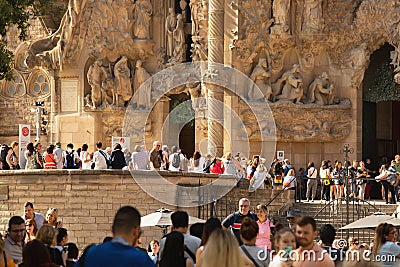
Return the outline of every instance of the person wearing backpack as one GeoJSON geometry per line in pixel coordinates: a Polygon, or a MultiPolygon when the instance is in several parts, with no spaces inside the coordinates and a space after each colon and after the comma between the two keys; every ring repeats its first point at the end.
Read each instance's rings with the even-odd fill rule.
{"type": "Polygon", "coordinates": [[[230,229],[237,239],[240,245],[244,244],[243,243],[240,236],[240,230],[242,222],[247,216],[255,221],[258,221],[258,217],[253,213],[250,210],[250,203],[249,199],[245,198],[243,198],[239,200],[239,209],[238,211],[231,214],[226,218],[224,219],[222,223],[223,229],[230,229]]]}
{"type": "Polygon", "coordinates": [[[74,144],[70,143],[68,144],[67,145],[67,150],[63,152],[62,160],[64,169],[75,169],[79,168],[79,157],[77,152],[73,150],[73,145],[74,144]]]}
{"type": "Polygon", "coordinates": [[[179,148],[177,146],[173,146],[171,150],[173,151],[169,157],[169,163],[170,161],[169,167],[169,171],[180,171],[182,170],[181,166],[183,161],[184,161],[184,156],[183,154],[179,152],[179,148]]]}

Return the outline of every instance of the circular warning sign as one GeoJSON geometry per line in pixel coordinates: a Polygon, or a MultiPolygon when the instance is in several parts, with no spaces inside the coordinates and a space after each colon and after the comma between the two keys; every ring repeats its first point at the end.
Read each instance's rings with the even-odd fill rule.
{"type": "Polygon", "coordinates": [[[23,127],[22,130],[22,135],[25,137],[29,135],[29,128],[27,127],[23,127]]]}

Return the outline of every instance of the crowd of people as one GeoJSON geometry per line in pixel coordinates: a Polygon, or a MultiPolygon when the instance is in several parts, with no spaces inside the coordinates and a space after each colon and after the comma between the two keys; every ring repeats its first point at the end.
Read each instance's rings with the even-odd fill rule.
{"type": "Polygon", "coordinates": [[[34,211],[33,204],[29,202],[24,204],[25,211],[23,216],[10,217],[7,232],[4,239],[0,239],[0,261],[0,266],[48,267],[67,266],[107,267],[111,266],[128,267],[149,267],[153,266],[166,267],[214,267],[225,266],[236,267],[251,266],[260,267],[319,266],[323,267],[338,266],[400,266],[400,247],[398,243],[398,229],[387,223],[381,223],[376,228],[373,242],[360,244],[357,239],[350,239],[347,245],[336,239],[336,231],[332,225],[326,224],[318,229],[314,218],[302,215],[297,209],[288,212],[286,224],[269,220],[267,207],[262,204],[257,205],[253,214],[249,199],[243,198],[239,200],[238,210],[227,217],[221,222],[218,218],[210,218],[204,223],[198,223],[189,227],[189,217],[187,212],[180,210],[171,214],[172,230],[159,240],[152,240],[147,249],[141,248],[143,231],[140,227],[141,216],[138,210],[131,206],[121,207],[116,213],[111,227],[113,236],[104,238],[102,243],[88,245],[80,255],[76,244],[68,242],[68,233],[59,220],[57,209],[50,208],[44,216],[34,211]]]}
{"type": "MultiPolygon", "coordinates": [[[[350,199],[369,199],[371,190],[378,187],[386,203],[395,204],[399,197],[398,193],[400,170],[400,155],[396,155],[394,159],[389,161],[384,157],[378,168],[372,164],[371,160],[347,162],[323,160],[319,167],[313,162],[309,162],[306,168],[295,169],[288,159],[281,161],[276,158],[268,169],[266,165],[266,160],[257,155],[248,160],[239,153],[233,155],[229,152],[221,157],[217,157],[211,154],[203,155],[197,150],[191,157],[176,145],[170,148],[166,145],[161,146],[160,141],[154,141],[152,147],[149,151],[144,145],[136,145],[132,153],[118,143],[112,148],[107,146],[104,150],[101,142],[96,143],[96,150],[92,153],[86,143],[75,151],[73,143],[67,144],[65,151],[59,142],[49,145],[44,153],[40,142],[28,143],[24,155],[26,162],[24,169],[97,169],[162,170],[235,175],[239,181],[244,179],[250,181],[249,192],[266,186],[279,190],[296,190],[296,199],[314,202],[315,198],[327,201],[334,199],[342,200],[347,196],[346,183],[348,184],[350,199]]],[[[20,169],[18,157],[19,142],[12,142],[10,146],[1,145],[0,162],[2,170],[20,169]]]]}

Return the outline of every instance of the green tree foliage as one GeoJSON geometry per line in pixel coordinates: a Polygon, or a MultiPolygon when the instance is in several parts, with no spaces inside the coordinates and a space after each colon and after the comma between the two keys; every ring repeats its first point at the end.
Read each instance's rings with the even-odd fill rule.
{"type": "Polygon", "coordinates": [[[386,101],[400,101],[400,85],[396,84],[393,79],[393,73],[390,68],[388,64],[385,62],[378,68],[374,76],[373,80],[371,87],[364,91],[364,101],[376,103],[386,101]]]}
{"type": "Polygon", "coordinates": [[[46,0],[0,0],[0,36],[2,37],[0,40],[0,80],[5,78],[10,80],[12,77],[12,70],[13,56],[12,52],[7,49],[6,44],[6,40],[5,38],[8,26],[12,24],[16,25],[20,31],[20,39],[24,39],[26,36],[26,32],[29,25],[29,19],[42,14],[49,10],[50,2],[52,1],[46,0]]]}

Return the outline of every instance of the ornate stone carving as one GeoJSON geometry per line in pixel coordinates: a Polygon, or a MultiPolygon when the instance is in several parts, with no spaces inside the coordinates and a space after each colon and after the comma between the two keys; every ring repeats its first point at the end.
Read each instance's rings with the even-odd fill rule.
{"type": "Polygon", "coordinates": [[[340,105],[333,105],[321,107],[320,106],[304,105],[300,107],[291,103],[283,103],[277,102],[270,105],[272,112],[273,112],[277,129],[277,135],[278,141],[286,142],[293,141],[307,141],[311,142],[324,140],[325,141],[340,140],[350,135],[352,122],[351,105],[349,100],[343,100],[340,105]]]}
{"type": "Polygon", "coordinates": [[[314,103],[318,105],[331,105],[338,101],[337,98],[335,102],[335,91],[336,91],[335,87],[331,82],[329,79],[329,75],[325,72],[323,72],[320,76],[316,77],[312,83],[310,85],[308,91],[308,102],[310,103],[314,103]]]}
{"type": "Polygon", "coordinates": [[[289,13],[291,5],[291,0],[274,0],[273,3],[273,9],[274,25],[274,29],[280,28],[279,29],[284,32],[290,31],[289,30],[289,17],[290,13],[289,13]]]}
{"type": "Polygon", "coordinates": [[[274,93],[279,101],[286,101],[293,102],[296,104],[300,104],[303,96],[303,81],[302,77],[300,73],[300,68],[298,64],[294,64],[292,68],[284,73],[281,77],[275,84],[276,92],[274,93]]]}
{"type": "Polygon", "coordinates": [[[303,18],[301,28],[303,32],[317,32],[322,30],[323,26],[323,9],[322,4],[323,0],[304,0],[304,5],[303,18]]]}
{"type": "Polygon", "coordinates": [[[165,26],[167,34],[167,56],[169,57],[173,57],[174,48],[174,30],[176,29],[177,23],[177,18],[175,12],[173,8],[169,8],[169,15],[167,16],[165,26]]]}
{"type": "Polygon", "coordinates": [[[152,94],[151,87],[152,82],[147,81],[151,76],[142,66],[143,61],[139,60],[136,63],[136,67],[134,79],[134,89],[135,93],[134,96],[134,100],[138,108],[142,108],[147,109],[151,108],[152,102],[152,97],[151,99],[152,94]]]}
{"type": "Polygon", "coordinates": [[[250,88],[249,92],[248,93],[248,99],[251,101],[265,100],[270,100],[272,94],[272,90],[270,82],[271,73],[267,70],[267,63],[266,58],[260,58],[258,63],[257,65],[253,70],[251,76],[250,74],[250,79],[254,82],[254,86],[250,88]],[[260,94],[257,94],[258,91],[261,91],[260,94]],[[254,87],[257,85],[258,89],[254,87]]]}
{"type": "Polygon", "coordinates": [[[143,39],[150,39],[150,26],[152,15],[152,11],[153,13],[151,2],[148,0],[137,0],[134,5],[134,15],[133,34],[136,38],[143,39]]]}
{"type": "Polygon", "coordinates": [[[173,56],[170,60],[170,62],[178,62],[180,63],[185,61],[186,50],[185,37],[184,29],[185,25],[185,22],[182,14],[178,14],[177,16],[177,20],[176,27],[173,31],[174,46],[173,56]]]}
{"type": "Polygon", "coordinates": [[[208,58],[208,33],[209,29],[208,25],[209,21],[208,14],[209,9],[208,6],[208,0],[191,0],[189,4],[191,9],[192,29],[192,40],[193,42],[191,51],[192,55],[191,56],[194,61],[206,61],[208,58]]]}
{"type": "Polygon", "coordinates": [[[89,68],[87,74],[87,78],[88,82],[91,87],[91,91],[92,107],[95,109],[101,106],[103,102],[102,85],[103,79],[104,81],[107,77],[107,73],[106,69],[102,65],[102,61],[98,58],[89,68]]]}
{"type": "Polygon", "coordinates": [[[122,96],[123,100],[126,102],[130,101],[131,98],[133,93],[132,91],[132,87],[130,74],[130,70],[128,66],[128,60],[126,56],[123,56],[115,65],[114,67],[115,85],[116,90],[113,94],[113,98],[112,105],[116,104],[117,106],[118,104],[118,96],[122,96]]]}

